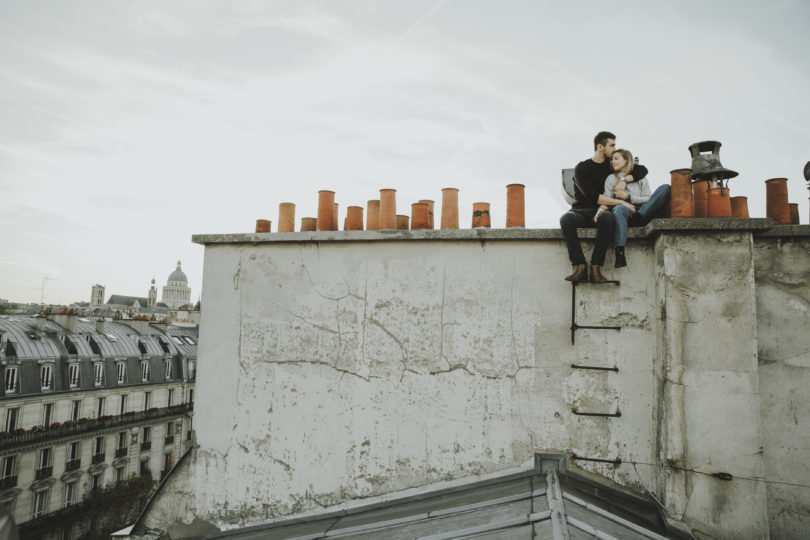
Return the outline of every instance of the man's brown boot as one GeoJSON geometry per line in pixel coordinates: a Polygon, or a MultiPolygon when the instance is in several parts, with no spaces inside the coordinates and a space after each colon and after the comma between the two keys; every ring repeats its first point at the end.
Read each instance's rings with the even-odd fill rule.
{"type": "Polygon", "coordinates": [[[605,277],[601,275],[600,269],[600,265],[591,265],[591,270],[590,281],[596,283],[604,283],[608,281],[605,277]]]}
{"type": "Polygon", "coordinates": [[[578,282],[587,280],[587,273],[585,264],[578,264],[575,269],[573,273],[565,277],[565,280],[574,282],[578,282]]]}

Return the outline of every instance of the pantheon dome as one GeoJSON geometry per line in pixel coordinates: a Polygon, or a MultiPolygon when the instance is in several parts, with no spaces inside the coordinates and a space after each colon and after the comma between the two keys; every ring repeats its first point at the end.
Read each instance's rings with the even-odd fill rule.
{"type": "Polygon", "coordinates": [[[178,260],[176,269],[168,276],[167,285],[162,288],[162,302],[171,309],[176,309],[190,303],[191,294],[191,290],[188,286],[188,278],[181,268],[181,261],[178,260]]]}

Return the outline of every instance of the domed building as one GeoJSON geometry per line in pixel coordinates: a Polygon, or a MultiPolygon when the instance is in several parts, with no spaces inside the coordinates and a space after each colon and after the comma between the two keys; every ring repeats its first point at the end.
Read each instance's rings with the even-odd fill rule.
{"type": "Polygon", "coordinates": [[[183,306],[190,304],[191,300],[191,289],[188,285],[188,280],[186,275],[181,268],[181,261],[178,260],[176,270],[170,274],[167,281],[167,285],[162,288],[162,302],[171,309],[177,309],[183,306]]]}

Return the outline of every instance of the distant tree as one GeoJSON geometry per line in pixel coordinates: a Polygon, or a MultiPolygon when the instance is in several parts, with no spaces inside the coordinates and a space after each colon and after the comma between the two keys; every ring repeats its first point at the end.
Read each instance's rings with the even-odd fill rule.
{"type": "Polygon", "coordinates": [[[79,536],[77,540],[107,540],[113,532],[133,524],[146,504],[155,483],[150,475],[129,478],[116,485],[110,484],[103,488],[92,490],[84,501],[86,510],[83,514],[82,520],[88,528],[83,534],[79,536]]]}

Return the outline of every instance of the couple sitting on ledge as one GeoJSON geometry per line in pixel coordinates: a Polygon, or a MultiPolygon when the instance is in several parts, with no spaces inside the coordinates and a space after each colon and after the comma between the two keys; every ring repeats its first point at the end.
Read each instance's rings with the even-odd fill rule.
{"type": "Polygon", "coordinates": [[[590,281],[600,283],[608,281],[601,273],[601,268],[604,264],[607,249],[612,239],[615,246],[615,268],[627,266],[625,251],[628,226],[643,226],[655,218],[662,217],[670,199],[670,185],[662,185],[652,193],[647,178],[647,168],[642,165],[634,165],[633,156],[629,151],[615,148],[615,134],[604,131],[594,136],[594,157],[578,163],[574,172],[574,202],[571,209],[560,218],[560,225],[574,271],[564,279],[576,282],[588,280],[586,262],[576,228],[597,227],[597,236],[591,259],[590,281]]]}

